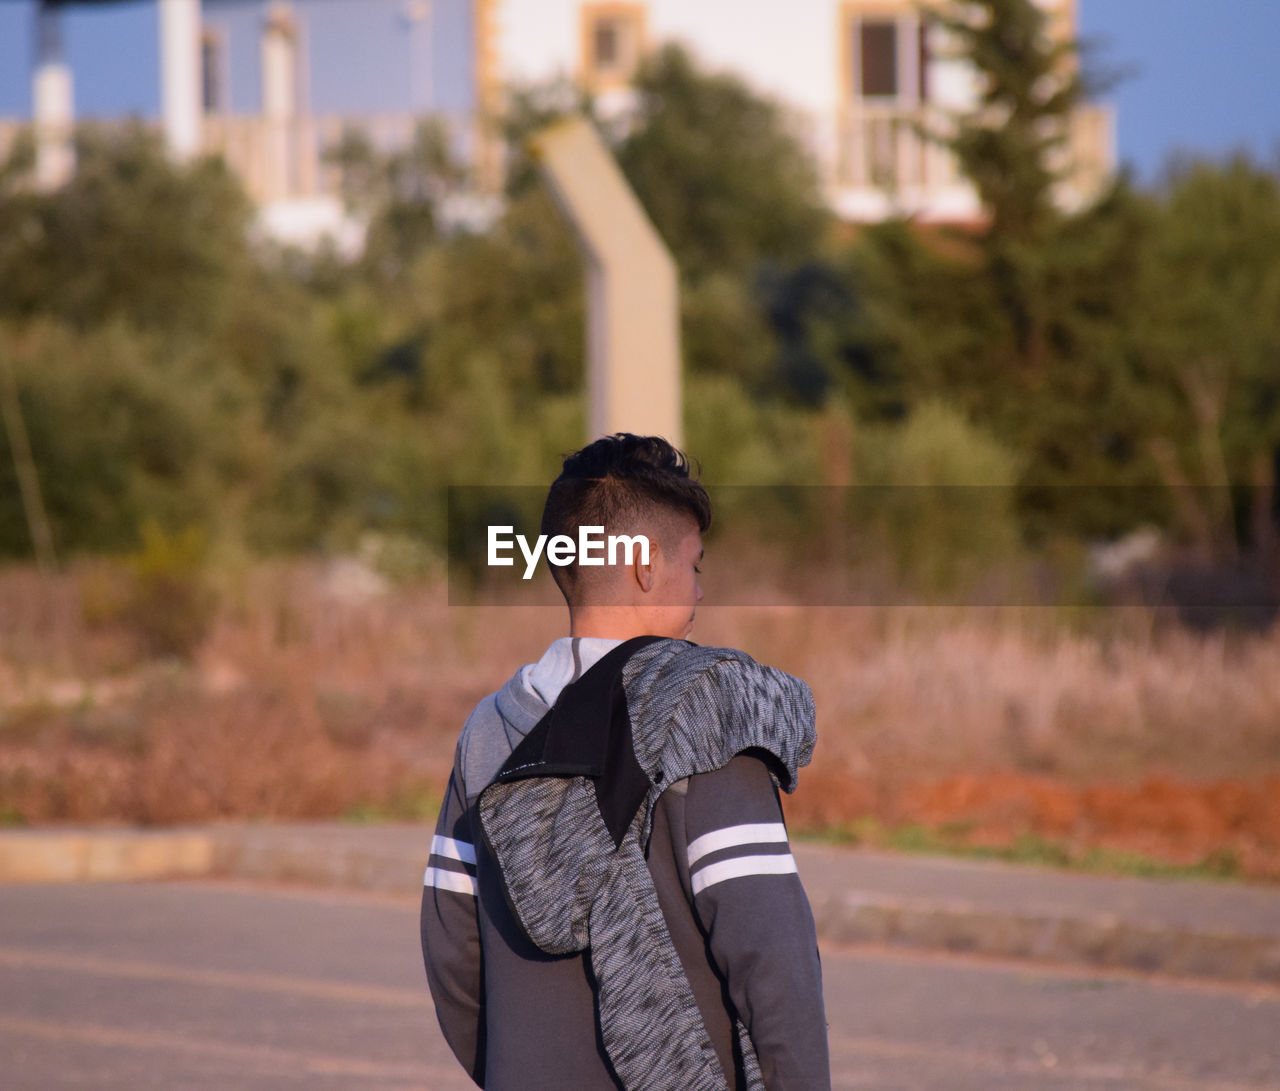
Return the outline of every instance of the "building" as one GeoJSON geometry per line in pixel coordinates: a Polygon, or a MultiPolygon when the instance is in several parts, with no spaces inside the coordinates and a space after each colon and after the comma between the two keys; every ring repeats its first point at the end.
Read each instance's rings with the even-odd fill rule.
{"type": "MultiPolygon", "coordinates": [[[[922,124],[936,131],[947,116],[973,107],[979,94],[975,73],[965,61],[949,54],[942,28],[930,25],[915,0],[594,0],[500,0],[494,31],[495,66],[504,82],[540,82],[560,75],[593,90],[606,109],[626,110],[626,85],[644,53],[665,41],[679,41],[706,66],[734,72],[791,109],[797,131],[815,157],[829,204],[845,218],[866,221],[901,213],[929,220],[969,220],[981,214],[976,195],[944,148],[919,136],[922,124]]],[[[1106,107],[1089,106],[1077,112],[1068,137],[1074,171],[1060,195],[1065,206],[1077,205],[1094,193],[1115,168],[1114,121],[1106,107]]],[[[1037,0],[1048,12],[1054,34],[1071,37],[1076,27],[1075,0],[1037,0]]]]}
{"type": "Polygon", "coordinates": [[[477,112],[473,12],[471,0],[307,0],[203,0],[199,42],[199,63],[202,146],[223,153],[245,179],[251,193],[263,200],[333,193],[334,178],[324,178],[324,151],[337,143],[345,128],[357,128],[381,148],[407,145],[420,118],[433,115],[448,125],[461,158],[474,157],[474,120],[477,112]]]}
{"type": "MultiPolygon", "coordinates": [[[[154,106],[172,152],[180,158],[207,151],[222,154],[262,209],[269,228],[282,236],[301,242],[343,227],[339,170],[327,154],[353,129],[385,152],[409,145],[421,120],[430,116],[447,128],[456,158],[469,163],[487,162],[479,138],[481,72],[476,17],[484,6],[471,0],[152,0],[152,26],[141,26],[135,47],[120,62],[145,66],[155,93],[154,106]],[[143,30],[153,32],[155,45],[145,42],[143,30]]],[[[73,168],[69,137],[75,117],[75,77],[67,38],[90,24],[113,0],[24,0],[30,26],[31,118],[37,137],[37,180],[44,186],[58,185],[73,168]]],[[[0,121],[0,153],[27,120],[0,121]]]]}
{"type": "MultiPolygon", "coordinates": [[[[629,81],[647,50],[678,40],[708,67],[733,71],[786,106],[799,136],[813,153],[829,203],[846,219],[872,220],[899,213],[929,220],[971,220],[980,214],[978,199],[949,154],[919,131],[976,102],[977,80],[966,62],[949,54],[942,30],[924,19],[916,0],[443,0],[154,0],[158,49],[151,55],[162,123],[175,155],[220,151],[282,233],[306,236],[340,217],[338,170],[325,154],[352,128],[386,150],[408,144],[421,117],[432,116],[447,126],[456,156],[471,165],[480,190],[497,188],[500,150],[484,121],[501,109],[501,87],[567,78],[589,89],[606,112],[627,110],[629,81]]],[[[68,137],[74,112],[73,74],[63,54],[62,23],[90,0],[25,0],[32,18],[32,114],[38,136],[40,180],[55,185],[71,168],[68,137]]],[[[1106,107],[1088,106],[1075,116],[1068,136],[1074,171],[1059,194],[1065,206],[1077,205],[1094,193],[1115,167],[1113,121],[1106,107]]],[[[1071,35],[1075,28],[1075,0],[1036,0],[1048,9],[1054,34],[1071,35]]],[[[17,126],[0,122],[0,151],[17,126]]]]}

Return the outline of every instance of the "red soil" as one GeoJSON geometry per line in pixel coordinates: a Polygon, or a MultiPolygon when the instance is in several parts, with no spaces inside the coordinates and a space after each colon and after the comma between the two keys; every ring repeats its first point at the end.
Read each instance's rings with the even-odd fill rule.
{"type": "Polygon", "coordinates": [[[918,825],[947,832],[949,838],[966,845],[1006,846],[1029,832],[1079,853],[1095,848],[1120,850],[1175,864],[1193,864],[1229,852],[1241,874],[1280,879],[1280,775],[1273,774],[1254,780],[1226,779],[1208,783],[1183,782],[1167,776],[1152,776],[1134,784],[1074,784],[1045,776],[1006,772],[953,775],[896,789],[878,788],[824,769],[802,778],[802,787],[787,809],[790,820],[805,826],[836,826],[870,816],[890,826],[918,825]]]}

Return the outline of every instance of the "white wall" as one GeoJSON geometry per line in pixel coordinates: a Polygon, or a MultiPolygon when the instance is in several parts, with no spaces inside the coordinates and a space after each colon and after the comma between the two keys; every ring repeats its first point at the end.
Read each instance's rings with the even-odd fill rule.
{"type": "Polygon", "coordinates": [[[650,0],[651,36],[659,40],[679,38],[709,67],[735,70],[761,91],[810,111],[832,110],[840,93],[840,4],[835,0],[650,0]]]}
{"type": "MultiPolygon", "coordinates": [[[[707,67],[734,71],[757,89],[818,118],[829,118],[841,105],[845,90],[841,68],[847,30],[839,0],[647,0],[647,35],[650,44],[680,39],[707,67]]],[[[574,77],[580,61],[582,0],[498,0],[498,75],[503,82],[538,82],[558,76],[574,77]]],[[[931,94],[936,102],[949,108],[964,108],[974,102],[976,90],[972,72],[963,62],[934,58],[930,72],[931,94]]],[[[1051,7],[1065,0],[1040,0],[1051,7]]]]}
{"type": "Polygon", "coordinates": [[[541,82],[558,76],[573,77],[578,64],[580,43],[579,0],[498,0],[494,20],[497,37],[497,74],[502,83],[541,82]]]}
{"type": "MultiPolygon", "coordinates": [[[[797,106],[817,110],[833,108],[839,89],[839,0],[648,0],[646,26],[649,43],[680,39],[711,68],[733,69],[759,89],[797,106]]],[[[499,0],[496,17],[498,36],[498,71],[505,82],[527,82],[574,75],[580,60],[582,0],[499,0]]]]}

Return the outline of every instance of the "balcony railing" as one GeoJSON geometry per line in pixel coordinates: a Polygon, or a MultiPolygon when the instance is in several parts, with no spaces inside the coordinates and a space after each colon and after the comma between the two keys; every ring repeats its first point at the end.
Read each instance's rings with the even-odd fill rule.
{"type": "MultiPolygon", "coordinates": [[[[365,115],[320,115],[278,119],[259,116],[206,115],[203,124],[203,145],[206,152],[221,154],[256,202],[265,202],[283,199],[341,195],[342,169],[329,158],[347,133],[357,133],[377,151],[388,154],[411,146],[425,117],[408,112],[365,115]]],[[[430,117],[443,123],[453,155],[461,162],[470,161],[475,139],[473,120],[464,114],[435,114],[430,117]]]]}
{"type": "MultiPolygon", "coordinates": [[[[205,115],[202,127],[203,151],[222,155],[256,203],[285,199],[341,195],[342,171],[328,156],[349,132],[359,133],[374,150],[386,154],[411,146],[424,116],[407,113],[363,115],[320,115],[280,119],[242,115],[205,115]]],[[[458,162],[472,162],[476,142],[474,119],[465,114],[432,114],[431,119],[443,122],[452,154],[458,162]]],[[[0,161],[7,157],[22,132],[31,130],[30,122],[0,119],[0,161]]]]}
{"type": "MultiPolygon", "coordinates": [[[[952,154],[930,135],[945,132],[947,114],[931,107],[904,107],[891,104],[853,103],[836,115],[832,182],[834,190],[874,192],[882,197],[884,208],[905,213],[928,211],[940,195],[969,186],[952,154]]],[[[1089,105],[1081,108],[1073,116],[1063,157],[1072,166],[1061,196],[1065,204],[1077,204],[1097,193],[1115,167],[1111,111],[1105,107],[1089,105]]]]}
{"type": "Polygon", "coordinates": [[[893,194],[954,184],[958,178],[953,159],[946,150],[924,136],[926,131],[939,129],[943,115],[925,108],[903,108],[892,105],[859,104],[851,106],[837,116],[836,181],[839,186],[877,189],[893,194]]]}

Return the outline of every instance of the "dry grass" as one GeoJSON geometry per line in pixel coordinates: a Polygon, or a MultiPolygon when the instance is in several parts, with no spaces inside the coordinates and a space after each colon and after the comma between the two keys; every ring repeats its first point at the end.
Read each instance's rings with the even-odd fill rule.
{"type": "MultiPolygon", "coordinates": [[[[1143,612],[1114,610],[1087,632],[1046,610],[739,607],[703,609],[695,636],[703,643],[735,645],[807,679],[815,691],[820,715],[818,754],[788,812],[807,826],[840,826],[871,814],[886,822],[968,823],[976,839],[996,840],[1020,831],[1117,844],[1178,858],[1225,845],[1239,851],[1255,874],[1280,869],[1280,764],[1280,632],[1261,637],[1196,636],[1154,626],[1143,612]]],[[[0,812],[11,821],[108,820],[160,823],[227,817],[319,817],[373,805],[393,814],[443,787],[459,725],[473,704],[563,631],[563,610],[544,607],[448,607],[442,585],[385,585],[357,566],[299,563],[258,565],[220,582],[218,620],[189,663],[151,660],[126,624],[82,607],[115,577],[101,562],[45,583],[26,568],[0,570],[0,812]]]]}
{"type": "Polygon", "coordinates": [[[808,679],[815,692],[827,757],[863,774],[892,782],[953,773],[1013,769],[1078,780],[1139,778],[1156,771],[1196,779],[1253,775],[1280,766],[1280,631],[1263,638],[1196,637],[1180,629],[1155,630],[1138,610],[1113,610],[1103,619],[1107,630],[1085,633],[1064,627],[1049,611],[885,607],[707,611],[698,633],[705,642],[737,644],[808,679]]]}
{"type": "MultiPolygon", "coordinates": [[[[0,572],[0,805],[11,820],[110,819],[156,823],[227,817],[315,817],[341,814],[362,805],[440,792],[448,770],[458,729],[469,708],[493,686],[496,670],[484,656],[493,626],[449,612],[440,587],[370,588],[368,574],[339,567],[260,565],[223,591],[220,617],[191,663],[149,660],[125,627],[87,624],[76,600],[87,573],[80,571],[45,585],[28,570],[0,572]]],[[[528,640],[540,641],[537,625],[520,625],[528,640]]],[[[553,636],[554,620],[542,610],[543,631],[553,636]]]]}
{"type": "Polygon", "coordinates": [[[1146,612],[1116,609],[1098,619],[1092,632],[1073,631],[1048,611],[898,608],[709,611],[698,632],[705,642],[736,644],[809,680],[819,709],[819,750],[787,812],[801,827],[848,830],[870,815],[891,826],[918,824],[961,832],[964,844],[1006,846],[1025,833],[1052,839],[1071,855],[1102,847],[1190,865],[1228,852],[1241,873],[1280,879],[1280,631],[1264,637],[1195,636],[1181,629],[1155,627],[1146,612]]]}

